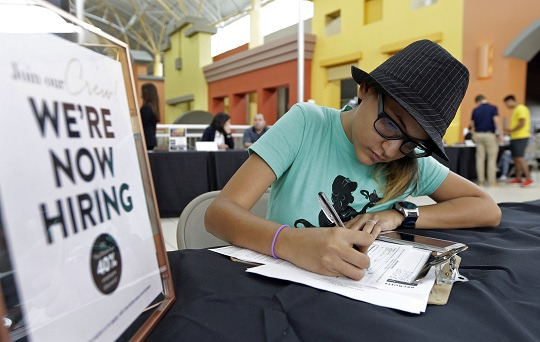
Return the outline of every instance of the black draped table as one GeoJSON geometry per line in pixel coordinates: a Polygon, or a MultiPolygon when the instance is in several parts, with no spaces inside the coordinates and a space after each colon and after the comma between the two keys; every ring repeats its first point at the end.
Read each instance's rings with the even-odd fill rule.
{"type": "Polygon", "coordinates": [[[152,152],[148,154],[158,205],[160,217],[178,217],[186,205],[197,196],[210,191],[221,190],[234,173],[248,157],[248,150],[232,150],[230,151],[192,151],[170,152],[152,152]]]}
{"type": "MultiPolygon", "coordinates": [[[[477,179],[476,166],[476,146],[465,146],[460,145],[458,146],[446,146],[445,149],[446,153],[449,158],[449,162],[443,160],[439,157],[435,155],[434,156],[437,160],[448,167],[452,171],[460,175],[465,178],[473,181],[477,179]]],[[[504,145],[499,147],[499,150],[497,159],[498,161],[503,151],[509,149],[509,145],[504,145]]]]}
{"type": "MultiPolygon", "coordinates": [[[[210,191],[221,190],[232,176],[249,156],[247,150],[233,150],[229,151],[209,151],[153,152],[149,154],[149,158],[155,189],[159,210],[161,217],[178,217],[186,205],[197,196],[210,191]]],[[[475,151],[475,146],[446,146],[445,150],[450,160],[449,163],[434,155],[437,160],[447,166],[452,171],[470,180],[476,180],[475,151]]]]}
{"type": "Polygon", "coordinates": [[[343,297],[339,295],[298,284],[246,273],[247,265],[231,261],[228,257],[205,250],[191,250],[173,251],[168,253],[177,300],[148,337],[148,341],[411,341],[540,341],[540,273],[538,267],[540,256],[540,199],[531,203],[502,203],[503,218],[499,228],[438,231],[415,231],[416,233],[466,243],[470,248],[462,254],[460,272],[471,281],[454,284],[448,303],[443,306],[429,305],[425,313],[417,315],[377,306],[343,297]]]}
{"type": "Polygon", "coordinates": [[[449,162],[443,160],[439,157],[435,155],[434,156],[437,160],[446,166],[452,171],[460,175],[465,178],[470,180],[474,180],[477,178],[476,171],[476,155],[475,157],[476,149],[474,146],[446,146],[445,151],[449,159],[449,162]]]}

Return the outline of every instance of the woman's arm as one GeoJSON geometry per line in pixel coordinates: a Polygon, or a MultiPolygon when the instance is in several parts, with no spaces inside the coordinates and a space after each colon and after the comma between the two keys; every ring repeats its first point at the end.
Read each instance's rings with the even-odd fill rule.
{"type": "Polygon", "coordinates": [[[150,107],[150,106],[145,104],[141,108],[140,106],[141,121],[143,124],[143,125],[148,123],[153,117],[153,113],[150,107]]]}
{"type": "Polygon", "coordinates": [[[225,143],[228,147],[230,149],[234,149],[234,140],[231,133],[225,135],[225,143]]]}
{"type": "MultiPolygon", "coordinates": [[[[462,177],[450,171],[448,175],[442,183],[430,197],[438,203],[419,207],[419,217],[416,223],[416,229],[450,229],[467,228],[494,227],[498,225],[501,219],[501,210],[492,198],[473,183],[462,177]]],[[[345,224],[350,229],[354,230],[365,229],[364,227],[376,222],[375,226],[383,231],[392,230],[400,226],[404,218],[400,213],[393,209],[376,212],[371,212],[357,216],[345,224]]]]}
{"type": "Polygon", "coordinates": [[[478,186],[466,179],[450,171],[448,176],[432,195],[430,196],[437,204],[420,207],[420,214],[417,223],[417,228],[464,228],[495,227],[500,223],[501,217],[501,210],[493,199],[478,186]]]}
{"type": "Polygon", "coordinates": [[[203,131],[203,135],[202,136],[201,141],[214,141],[215,135],[215,133],[214,129],[210,126],[203,131]]]}
{"type": "MultiPolygon", "coordinates": [[[[270,167],[258,155],[253,154],[249,158],[235,174],[208,208],[205,217],[205,224],[208,231],[218,237],[235,245],[270,255],[272,242],[274,235],[281,224],[256,216],[249,211],[275,179],[275,175],[270,167]]],[[[370,260],[365,253],[378,234],[378,230],[368,231],[356,231],[338,228],[284,228],[277,237],[274,251],[277,256],[293,263],[302,268],[325,275],[337,276],[341,275],[356,279],[362,278],[370,260]],[[359,245],[361,253],[352,248],[352,245],[359,245]]]]}

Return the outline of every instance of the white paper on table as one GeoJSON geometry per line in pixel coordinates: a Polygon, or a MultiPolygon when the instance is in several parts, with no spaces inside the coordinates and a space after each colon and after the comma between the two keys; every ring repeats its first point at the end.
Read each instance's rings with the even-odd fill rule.
{"type": "Polygon", "coordinates": [[[247,269],[246,272],[254,273],[265,276],[299,283],[345,296],[346,297],[362,301],[376,305],[395,309],[417,314],[424,312],[426,308],[429,297],[430,290],[434,283],[435,277],[433,269],[422,281],[423,287],[428,289],[426,293],[418,293],[415,291],[408,293],[404,291],[396,291],[380,289],[365,285],[358,281],[343,277],[332,277],[320,275],[297,267],[292,268],[279,266],[274,264],[268,264],[247,269]]]}
{"type": "Polygon", "coordinates": [[[230,246],[214,249],[212,251],[246,261],[264,264],[260,266],[251,268],[246,271],[269,277],[292,281],[343,295],[347,297],[378,305],[415,313],[425,312],[430,291],[435,280],[435,275],[433,270],[422,280],[413,286],[405,284],[414,278],[429,256],[429,251],[420,250],[410,246],[394,244],[382,241],[375,241],[368,251],[371,261],[371,265],[363,279],[358,281],[343,277],[332,277],[320,275],[300,268],[287,261],[273,258],[263,254],[234,246],[230,246]],[[395,279],[399,282],[389,282],[388,279],[395,279]]]}

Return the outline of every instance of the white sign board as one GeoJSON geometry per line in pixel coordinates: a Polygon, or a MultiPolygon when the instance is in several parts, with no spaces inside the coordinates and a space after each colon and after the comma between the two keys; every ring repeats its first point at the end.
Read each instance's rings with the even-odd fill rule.
{"type": "Polygon", "coordinates": [[[0,98],[2,104],[0,118],[0,210],[20,301],[31,339],[64,341],[114,340],[126,329],[162,290],[155,247],[131,122],[121,66],[119,62],[51,34],[0,34],[0,98]]]}
{"type": "Polygon", "coordinates": [[[170,129],[169,140],[169,151],[176,151],[187,150],[187,144],[186,129],[184,128],[172,128],[170,129]]]}

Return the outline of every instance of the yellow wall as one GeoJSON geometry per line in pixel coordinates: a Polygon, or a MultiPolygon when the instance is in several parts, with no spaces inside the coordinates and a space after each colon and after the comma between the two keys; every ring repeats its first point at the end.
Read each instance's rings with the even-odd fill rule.
{"type": "MultiPolygon", "coordinates": [[[[362,69],[369,72],[389,57],[391,52],[396,52],[412,41],[424,38],[432,39],[440,44],[459,60],[462,60],[463,32],[463,0],[438,0],[435,4],[415,10],[411,10],[411,2],[402,0],[382,0],[382,20],[364,25],[364,1],[336,0],[314,0],[314,16],[312,20],[312,30],[317,37],[317,41],[312,66],[312,79],[311,90],[312,98],[319,104],[336,108],[340,106],[340,81],[329,82],[326,75],[327,67],[343,64],[355,64],[362,69]],[[341,34],[325,37],[325,15],[341,9],[341,34]],[[351,60],[355,55],[360,57],[355,60],[351,60]]],[[[460,112],[448,130],[444,140],[448,143],[453,143],[459,141],[461,135],[460,130],[460,112]]]]}
{"type": "Polygon", "coordinates": [[[167,105],[165,109],[165,123],[171,123],[180,115],[190,110],[207,110],[208,106],[208,89],[203,70],[203,66],[210,64],[212,61],[210,50],[211,45],[210,40],[211,34],[200,32],[190,37],[184,35],[185,30],[191,26],[188,25],[170,35],[170,48],[164,54],[164,72],[166,80],[165,85],[165,100],[171,99],[183,96],[194,95],[194,100],[190,103],[185,103],[174,105],[167,105]],[[175,61],[179,56],[182,60],[182,67],[180,71],[175,68],[175,61]]]}

